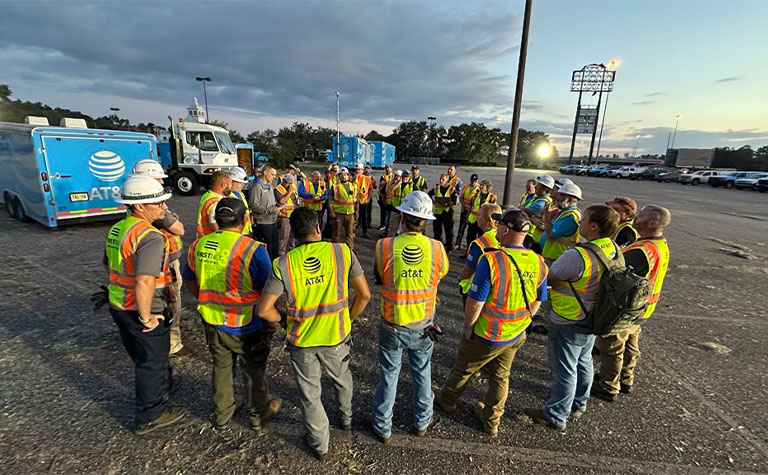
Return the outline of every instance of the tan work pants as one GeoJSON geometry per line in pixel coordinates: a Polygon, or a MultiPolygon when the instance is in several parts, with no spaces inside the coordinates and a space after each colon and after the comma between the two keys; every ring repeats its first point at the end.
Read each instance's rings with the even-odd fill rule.
{"type": "Polygon", "coordinates": [[[180,320],[182,311],[181,296],[182,277],[180,271],[180,264],[178,259],[169,263],[169,267],[175,275],[174,280],[172,283],[175,300],[169,304],[170,315],[172,319],[170,330],[170,354],[174,354],[182,349],[183,345],[181,341],[180,320]]]}
{"type": "Polygon", "coordinates": [[[341,240],[342,228],[346,233],[346,242],[350,249],[354,251],[354,241],[355,219],[354,214],[346,214],[336,213],[336,216],[333,222],[333,234],[332,241],[338,243],[342,242],[341,240]]]}
{"type": "Polygon", "coordinates": [[[291,232],[290,219],[286,217],[280,217],[278,223],[278,255],[281,256],[294,247],[294,240],[291,232]]]}
{"type": "Polygon", "coordinates": [[[516,353],[526,340],[524,331],[517,341],[503,346],[490,346],[474,336],[469,341],[462,337],[460,341],[456,362],[450,372],[447,380],[440,393],[440,401],[443,407],[455,406],[456,402],[463,392],[471,376],[486,367],[489,380],[489,387],[484,399],[484,406],[483,415],[488,425],[493,428],[497,427],[504,412],[504,408],[508,393],[510,370],[516,353]]]}
{"type": "Polygon", "coordinates": [[[606,390],[613,394],[618,394],[621,384],[631,386],[634,381],[634,370],[640,357],[638,341],[641,330],[640,325],[633,325],[627,329],[615,335],[597,336],[595,345],[600,351],[599,359],[600,363],[599,373],[600,377],[599,383],[606,390]]]}

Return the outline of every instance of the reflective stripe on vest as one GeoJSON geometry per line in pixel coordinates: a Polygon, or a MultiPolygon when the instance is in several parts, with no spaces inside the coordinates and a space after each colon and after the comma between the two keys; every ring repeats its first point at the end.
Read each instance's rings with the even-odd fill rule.
{"type": "Polygon", "coordinates": [[[666,239],[662,237],[658,238],[641,239],[623,249],[624,253],[634,249],[639,249],[644,252],[648,261],[648,272],[645,276],[648,280],[652,290],[646,310],[639,320],[644,320],[649,318],[653,314],[659,299],[661,290],[666,273],[668,269],[670,253],[666,239]]]}
{"type": "Polygon", "coordinates": [[[419,191],[426,187],[426,179],[422,176],[418,176],[420,177],[415,177],[410,180],[413,184],[413,189],[419,191]]]}
{"type": "Polygon", "coordinates": [[[468,218],[468,222],[472,223],[476,222],[480,207],[484,204],[496,202],[496,195],[492,193],[488,192],[485,199],[482,203],[480,202],[481,194],[478,192],[474,194],[468,218]]]}
{"type": "Polygon", "coordinates": [[[372,188],[372,177],[365,175],[357,175],[355,181],[358,191],[357,197],[360,204],[366,204],[370,199],[372,188]]]}
{"type": "Polygon", "coordinates": [[[318,211],[322,210],[323,202],[322,195],[325,194],[325,190],[326,186],[323,180],[319,181],[316,188],[309,178],[303,179],[305,193],[321,197],[321,199],[307,198],[302,198],[303,205],[313,210],[318,211]]]}
{"type": "Polygon", "coordinates": [[[198,209],[197,217],[196,238],[198,239],[217,230],[217,224],[215,222],[209,222],[209,215],[211,206],[215,207],[222,196],[209,190],[201,197],[198,209]]]}
{"type": "MultiPolygon", "coordinates": [[[[536,243],[540,242],[542,234],[542,231],[535,226],[531,226],[528,234],[533,238],[536,243]]],[[[530,202],[527,208],[530,208],[535,203],[543,200],[545,204],[551,204],[553,200],[550,194],[538,197],[530,202]]],[[[541,212],[536,216],[541,218],[541,212]]]]}
{"type": "Polygon", "coordinates": [[[287,299],[287,318],[286,338],[291,345],[298,347],[334,346],[344,341],[351,330],[351,322],[349,316],[348,297],[349,274],[351,263],[351,253],[347,244],[322,242],[316,242],[299,245],[274,261],[273,270],[284,282],[287,299]]]}
{"type": "Polygon", "coordinates": [[[135,253],[140,242],[151,233],[157,233],[163,237],[164,247],[164,253],[160,277],[155,278],[155,289],[170,286],[173,277],[168,266],[168,242],[165,235],[146,221],[132,216],[128,216],[114,225],[108,233],[105,247],[109,270],[109,278],[108,293],[111,306],[120,310],[134,311],[138,309],[136,304],[135,289],[136,284],[135,253]]]}
{"type": "Polygon", "coordinates": [[[525,299],[527,297],[529,303],[536,301],[537,291],[547,273],[542,257],[529,250],[504,248],[503,250],[496,249],[483,254],[489,265],[491,285],[491,289],[473,329],[474,333],[487,340],[495,342],[504,342],[514,339],[526,329],[531,321],[531,315],[526,306],[525,299]],[[525,297],[523,296],[519,275],[511,259],[514,258],[524,279],[525,297]]]}
{"type": "Polygon", "coordinates": [[[400,183],[396,185],[393,191],[392,205],[396,207],[400,205],[402,201],[408,194],[414,190],[413,186],[413,182],[410,181],[406,183],[400,183]]]}
{"type": "Polygon", "coordinates": [[[394,179],[390,179],[386,185],[385,194],[385,203],[389,205],[393,203],[394,198],[395,190],[400,183],[395,183],[394,179]]]}
{"type": "Polygon", "coordinates": [[[452,192],[455,191],[460,179],[457,175],[453,175],[455,176],[449,178],[448,186],[451,188],[452,192]]]}
{"type": "Polygon", "coordinates": [[[223,325],[229,327],[241,327],[250,323],[254,315],[254,308],[261,294],[261,290],[254,290],[249,268],[252,259],[259,246],[264,246],[264,244],[235,232],[226,230],[219,230],[196,241],[190,248],[188,255],[188,265],[197,277],[199,288],[197,309],[205,322],[212,325],[223,325]]]}
{"type": "MultiPolygon", "coordinates": [[[[575,281],[571,282],[583,302],[586,309],[590,311],[595,301],[600,281],[600,277],[603,267],[598,258],[582,247],[576,247],[575,250],[580,253],[584,264],[584,270],[580,278],[575,281]]],[[[551,291],[552,309],[559,316],[568,320],[577,321],[585,319],[585,315],[578,301],[575,297],[568,282],[561,282],[553,285],[551,291]]],[[[613,259],[617,251],[617,247],[610,238],[601,238],[590,242],[601,248],[608,258],[613,259]]]]}
{"type": "MultiPolygon", "coordinates": [[[[479,260],[485,252],[486,249],[497,249],[501,247],[496,237],[496,229],[491,229],[480,236],[471,242],[467,250],[467,255],[469,255],[472,249],[472,246],[476,246],[480,248],[482,254],[477,259],[479,260]]],[[[464,293],[468,293],[470,289],[474,273],[474,269],[473,272],[465,279],[459,282],[460,287],[464,293]]]]}
{"type": "Polygon", "coordinates": [[[380,310],[382,316],[386,321],[401,326],[422,326],[418,323],[434,317],[438,283],[448,262],[441,242],[429,238],[420,233],[405,233],[397,236],[379,240],[376,244],[375,256],[379,274],[383,281],[380,310]]]}
{"type": "Polygon", "coordinates": [[[245,224],[241,234],[246,235],[250,234],[252,230],[252,226],[250,208],[246,197],[244,191],[234,191],[233,189],[232,194],[233,196],[238,198],[242,201],[245,206],[245,224]]]}
{"type": "MultiPolygon", "coordinates": [[[[433,214],[437,215],[447,211],[453,211],[453,205],[446,205],[435,202],[433,208],[433,214]]],[[[451,188],[447,187],[444,193],[440,191],[441,189],[441,185],[436,185],[434,189],[434,194],[435,198],[449,198],[451,194],[451,188]]]]}
{"type": "Polygon", "coordinates": [[[353,183],[348,182],[346,183],[337,183],[334,187],[334,193],[332,205],[333,211],[336,213],[349,215],[354,213],[357,194],[357,186],[353,183]]]}
{"type": "Polygon", "coordinates": [[[163,229],[159,229],[163,233],[167,240],[168,246],[168,261],[171,262],[180,258],[183,253],[183,244],[181,236],[173,234],[163,229]]]}
{"type": "Polygon", "coordinates": [[[478,185],[465,184],[462,189],[460,193],[460,199],[462,204],[468,206],[470,205],[470,201],[473,194],[477,191],[478,185]]]}
{"type": "Polygon", "coordinates": [[[535,199],[537,195],[534,193],[529,194],[526,192],[524,192],[521,197],[520,202],[520,206],[523,208],[527,208],[529,204],[531,204],[535,199]]]}
{"type": "MultiPolygon", "coordinates": [[[[278,213],[279,216],[289,218],[292,212],[295,207],[295,203],[290,195],[283,204],[286,205],[285,207],[280,209],[278,213]]],[[[288,194],[288,190],[284,187],[282,183],[275,188],[282,196],[288,194]]]]}
{"type": "Polygon", "coordinates": [[[542,257],[549,259],[557,259],[565,251],[575,246],[579,239],[578,226],[581,220],[581,212],[578,208],[560,211],[552,223],[552,227],[556,223],[570,216],[575,220],[577,227],[575,232],[568,236],[562,236],[559,238],[547,238],[547,239],[542,250],[542,257]],[[559,239],[564,239],[572,243],[574,245],[570,246],[559,241],[559,239]]]}

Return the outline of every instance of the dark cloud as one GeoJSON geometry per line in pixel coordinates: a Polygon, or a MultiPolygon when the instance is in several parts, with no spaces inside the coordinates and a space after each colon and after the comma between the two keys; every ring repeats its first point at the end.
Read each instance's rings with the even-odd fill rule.
{"type": "MultiPolygon", "coordinates": [[[[491,62],[515,60],[520,31],[509,27],[517,21],[512,14],[444,10],[421,3],[400,2],[324,4],[313,2],[228,2],[224,4],[182,2],[80,3],[25,3],[4,3],[0,24],[0,66],[4,72],[3,82],[23,81],[26,87],[86,92],[187,105],[193,95],[203,95],[193,77],[204,74],[213,78],[208,89],[209,104],[222,108],[276,116],[335,117],[335,90],[340,90],[344,116],[382,123],[424,118],[428,115],[446,116],[490,113],[496,104],[512,104],[512,78],[491,72],[491,62]]],[[[534,111],[542,105],[527,101],[525,108],[534,111]]]]}
{"type": "Polygon", "coordinates": [[[739,77],[724,77],[726,78],[722,78],[715,81],[714,84],[717,84],[735,81],[742,79],[739,77]]]}

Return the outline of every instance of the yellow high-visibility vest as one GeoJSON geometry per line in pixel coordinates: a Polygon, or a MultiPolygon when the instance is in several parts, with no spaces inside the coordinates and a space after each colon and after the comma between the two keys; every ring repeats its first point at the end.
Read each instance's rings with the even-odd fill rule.
{"type": "Polygon", "coordinates": [[[351,182],[343,183],[339,182],[333,188],[334,192],[332,204],[332,208],[335,213],[342,214],[353,214],[355,211],[355,203],[357,199],[357,189],[356,184],[351,182]]]}
{"type": "Polygon", "coordinates": [[[655,238],[641,239],[631,244],[623,249],[624,253],[634,249],[639,249],[644,252],[648,261],[648,272],[645,276],[648,280],[652,290],[645,312],[639,319],[641,321],[648,319],[653,314],[659,299],[661,290],[666,273],[668,269],[670,254],[668,245],[666,239],[662,237],[655,238]]]}
{"type": "Polygon", "coordinates": [[[542,249],[542,256],[545,258],[555,260],[567,250],[573,247],[578,243],[579,237],[578,225],[580,224],[581,218],[581,211],[577,208],[560,211],[552,222],[552,227],[556,223],[570,217],[576,222],[577,228],[570,236],[561,236],[561,238],[569,241],[573,245],[568,245],[559,241],[557,238],[548,238],[545,243],[542,249]]]}

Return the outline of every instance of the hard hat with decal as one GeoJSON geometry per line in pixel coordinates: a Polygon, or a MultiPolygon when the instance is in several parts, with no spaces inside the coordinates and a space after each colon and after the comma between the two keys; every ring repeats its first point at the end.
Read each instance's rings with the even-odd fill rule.
{"type": "Polygon", "coordinates": [[[160,178],[168,178],[161,165],[157,161],[150,159],[143,159],[136,162],[132,170],[132,174],[137,175],[146,176],[157,179],[160,178]]]}
{"type": "Polygon", "coordinates": [[[162,184],[152,177],[143,175],[129,175],[126,179],[122,186],[120,198],[115,199],[118,203],[129,204],[149,204],[163,202],[170,198],[172,194],[166,191],[162,184]]]}
{"type": "Polygon", "coordinates": [[[432,220],[436,219],[432,213],[433,209],[433,204],[431,199],[428,194],[421,191],[412,191],[405,197],[400,205],[396,207],[397,210],[405,214],[421,219],[432,220]]]}
{"type": "Polygon", "coordinates": [[[551,176],[547,175],[543,175],[536,178],[536,182],[546,187],[547,188],[551,189],[553,188],[555,183],[553,178],[551,176]]]}
{"type": "Polygon", "coordinates": [[[232,166],[234,167],[229,168],[228,173],[230,174],[232,181],[240,183],[247,183],[247,173],[245,169],[241,167],[237,166],[232,166]]]}
{"type": "Polygon", "coordinates": [[[558,191],[560,194],[567,195],[574,197],[581,201],[582,197],[582,193],[580,187],[576,185],[571,183],[572,184],[566,184],[560,187],[558,191]]]}

